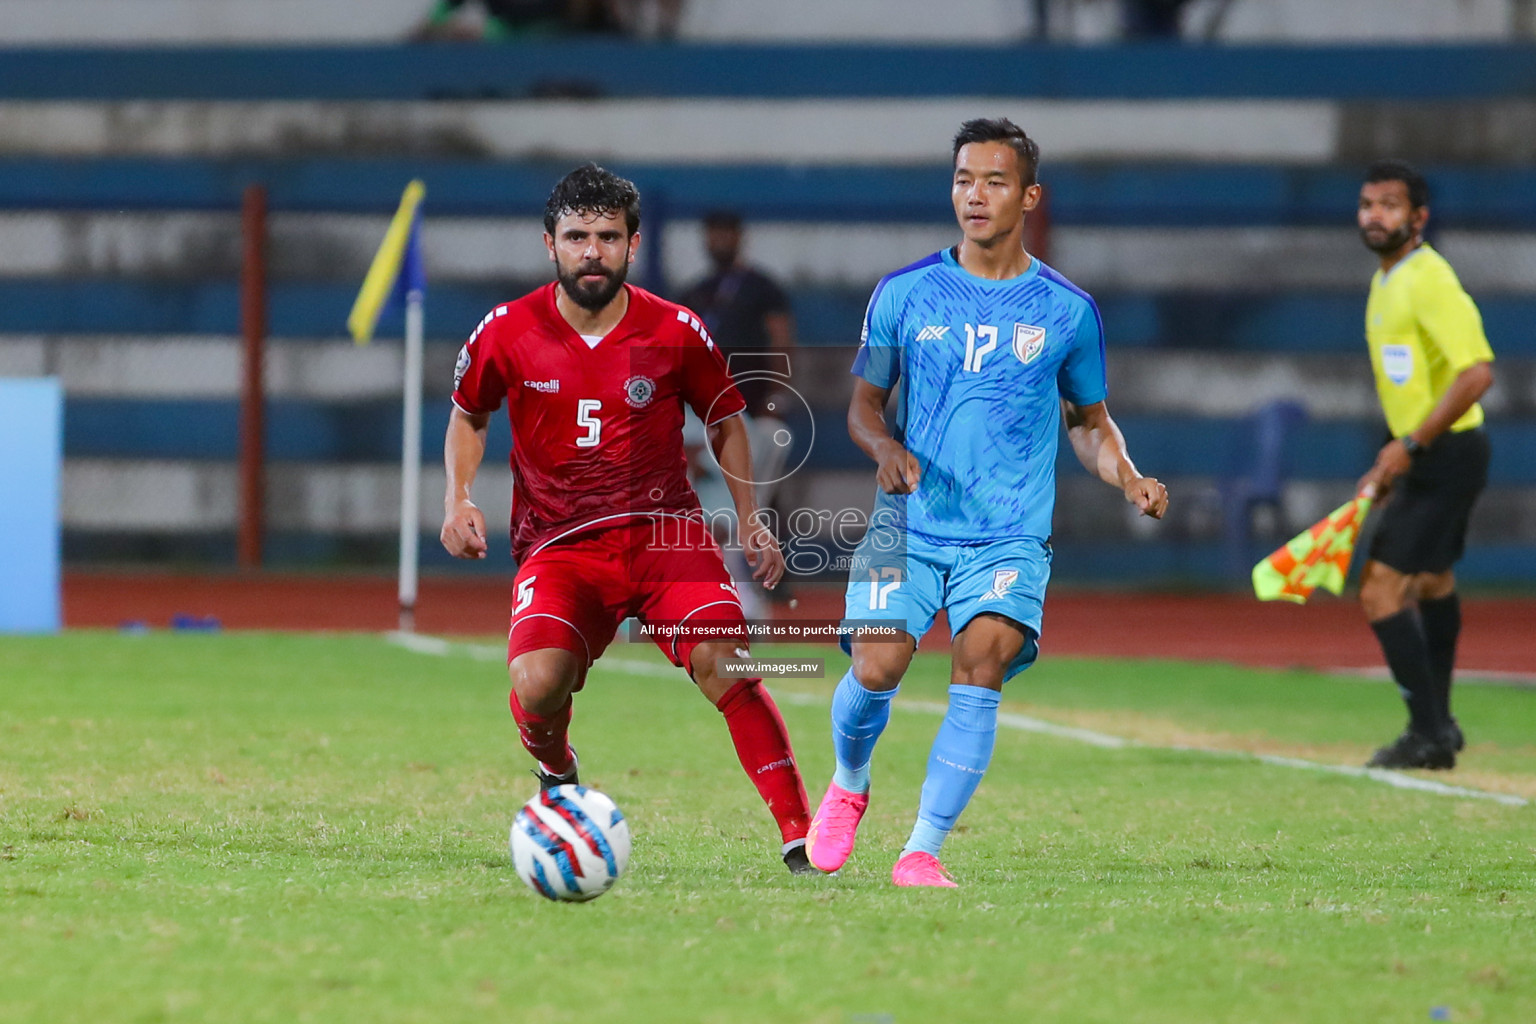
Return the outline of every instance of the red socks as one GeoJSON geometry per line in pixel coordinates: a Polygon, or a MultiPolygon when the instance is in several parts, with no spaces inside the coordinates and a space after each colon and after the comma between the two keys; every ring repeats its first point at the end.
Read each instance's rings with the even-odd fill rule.
{"type": "Polygon", "coordinates": [[[810,825],[807,794],[795,763],[785,724],[771,696],[760,684],[760,680],[742,680],[731,687],[716,704],[725,717],[739,760],[778,824],[785,843],[804,839],[810,825]]]}
{"type": "Polygon", "coordinates": [[[572,711],[572,701],[568,698],[558,711],[548,717],[535,714],[522,708],[514,689],[508,698],[512,714],[518,726],[521,742],[528,751],[548,771],[556,775],[566,775],[574,766],[574,759],[567,741],[568,730],[572,711]]]}
{"type": "MultiPolygon", "coordinates": [[[[778,825],[785,843],[805,839],[810,815],[806,791],[797,768],[785,724],[769,693],[755,680],[742,680],[731,687],[716,705],[726,720],[738,758],[778,825]]],[[[575,765],[567,740],[572,704],[569,698],[560,710],[545,717],[522,708],[514,690],[508,700],[523,746],[548,771],[562,776],[575,765]]]]}

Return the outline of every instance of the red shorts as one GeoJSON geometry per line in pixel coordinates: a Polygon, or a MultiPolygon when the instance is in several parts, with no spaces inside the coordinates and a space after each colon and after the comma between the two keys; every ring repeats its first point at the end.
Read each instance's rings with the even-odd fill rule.
{"type": "Polygon", "coordinates": [[[589,667],[613,640],[622,622],[632,616],[651,629],[651,637],[674,664],[688,669],[694,647],[713,640],[736,639],[746,646],[748,635],[740,601],[716,543],[700,520],[682,517],[639,519],[559,541],[537,551],[519,567],[514,587],[507,661],[529,651],[554,648],[572,651],[589,667]]]}

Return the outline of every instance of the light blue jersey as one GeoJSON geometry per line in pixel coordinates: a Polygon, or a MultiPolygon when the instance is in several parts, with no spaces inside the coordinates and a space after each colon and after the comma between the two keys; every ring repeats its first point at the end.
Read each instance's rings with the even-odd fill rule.
{"type": "MultiPolygon", "coordinates": [[[[1028,667],[1039,656],[1044,595],[1052,567],[1050,546],[1061,399],[1086,407],[1106,398],[1102,324],[1092,299],[1036,259],[1018,278],[996,281],[975,277],[945,250],[882,278],[871,297],[854,372],[878,387],[897,390],[899,400],[894,435],[917,459],[922,475],[912,495],[888,495],[878,489],[872,523],[853,556],[845,598],[843,644],[867,644],[894,630],[920,641],[942,608],[956,637],[982,616],[1018,626],[1020,647],[1000,669],[1003,683],[1028,667]]],[[[1001,696],[999,681],[979,675],[949,687],[949,704],[929,756],[916,823],[891,874],[897,885],[953,885],[935,859],[991,761],[1001,696]]],[[[852,831],[869,800],[871,754],[886,724],[896,687],[861,679],[851,666],[834,691],[830,721],[837,770],[810,827],[806,855],[822,871],[839,868],[852,849],[852,831]]]]}
{"type": "Polygon", "coordinates": [[[885,276],[876,286],[866,314],[863,337],[852,371],[880,388],[897,388],[899,402],[894,437],[915,455],[922,470],[919,486],[911,496],[877,493],[873,523],[900,526],[920,538],[943,544],[974,544],[1013,539],[1046,539],[1050,536],[1055,493],[1054,470],[1060,430],[1060,397],[1082,407],[1105,400],[1107,394],[1102,324],[1093,299],[1036,258],[1020,277],[997,281],[977,277],[962,269],[949,249],[885,276]]]}

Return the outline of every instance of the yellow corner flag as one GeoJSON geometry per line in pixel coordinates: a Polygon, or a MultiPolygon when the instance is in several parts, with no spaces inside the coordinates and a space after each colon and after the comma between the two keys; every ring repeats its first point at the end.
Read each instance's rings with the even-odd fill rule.
{"type": "Polygon", "coordinates": [[[347,321],[349,330],[356,344],[366,344],[372,337],[383,309],[403,282],[407,289],[422,290],[424,283],[419,248],[418,211],[425,194],[424,182],[414,179],[407,186],[382,243],[373,260],[347,321]]]}
{"type": "Polygon", "coordinates": [[[1300,604],[1305,603],[1317,586],[1337,595],[1342,592],[1359,531],[1372,503],[1372,498],[1362,493],[1258,563],[1251,572],[1255,594],[1261,600],[1284,600],[1300,604]]]}

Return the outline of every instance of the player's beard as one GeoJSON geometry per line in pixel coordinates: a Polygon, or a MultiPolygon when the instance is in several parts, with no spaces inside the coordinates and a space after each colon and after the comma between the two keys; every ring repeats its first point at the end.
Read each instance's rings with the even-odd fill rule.
{"type": "Polygon", "coordinates": [[[1386,254],[1395,252],[1403,247],[1413,237],[1413,229],[1409,224],[1405,223],[1397,229],[1373,236],[1369,229],[1362,228],[1360,232],[1364,244],[1373,251],[1379,254],[1386,254]]]}
{"type": "Polygon", "coordinates": [[[614,271],[598,262],[585,262],[568,272],[563,266],[557,265],[557,279],[568,297],[580,307],[594,313],[603,309],[612,301],[626,280],[628,266],[627,262],[614,271]],[[603,274],[603,282],[591,285],[584,283],[580,278],[592,274],[603,274]]]}

